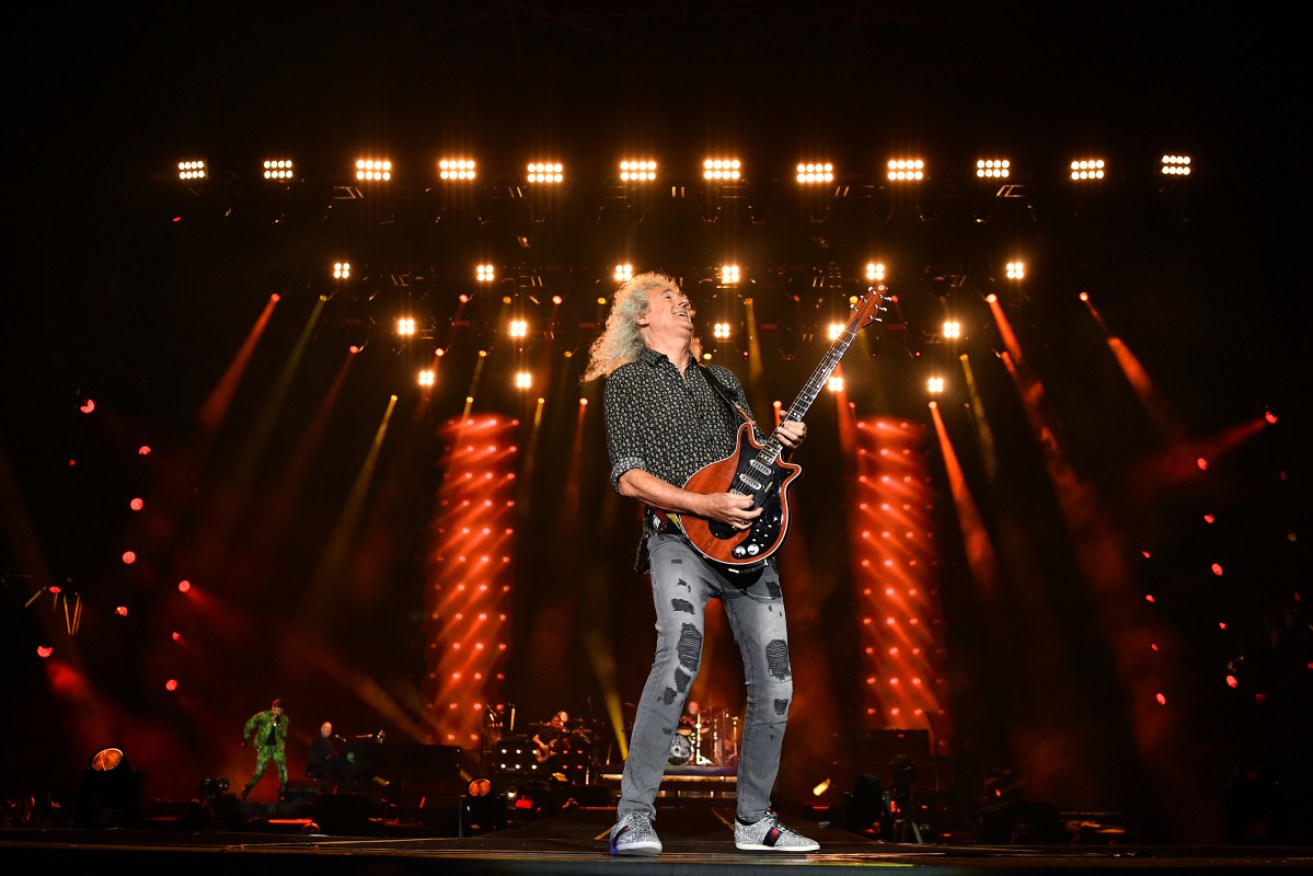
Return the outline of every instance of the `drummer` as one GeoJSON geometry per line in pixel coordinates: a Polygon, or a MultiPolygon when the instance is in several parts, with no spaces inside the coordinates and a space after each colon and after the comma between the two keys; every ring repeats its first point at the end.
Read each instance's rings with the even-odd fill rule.
{"type": "Polygon", "coordinates": [[[682,735],[690,736],[694,734],[701,721],[700,706],[695,700],[689,699],[685,705],[684,711],[680,718],[678,732],[682,735]]]}

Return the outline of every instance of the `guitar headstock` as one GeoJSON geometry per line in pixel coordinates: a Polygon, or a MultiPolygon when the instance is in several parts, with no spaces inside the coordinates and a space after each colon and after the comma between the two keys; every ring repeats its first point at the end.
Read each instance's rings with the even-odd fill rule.
{"type": "Polygon", "coordinates": [[[874,322],[881,322],[883,313],[887,311],[886,303],[892,298],[885,284],[878,284],[869,287],[866,293],[861,296],[851,306],[852,314],[849,319],[849,326],[853,332],[864,328],[874,322]]]}

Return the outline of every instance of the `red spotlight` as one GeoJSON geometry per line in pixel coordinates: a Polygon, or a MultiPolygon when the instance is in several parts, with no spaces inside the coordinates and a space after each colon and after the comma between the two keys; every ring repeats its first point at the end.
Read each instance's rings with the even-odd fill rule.
{"type": "Polygon", "coordinates": [[[1226,684],[1230,687],[1234,689],[1238,686],[1238,681],[1234,675],[1228,674],[1225,678],[1226,684]]]}
{"type": "Polygon", "coordinates": [[[171,635],[172,640],[176,642],[181,640],[181,633],[174,631],[171,635]]]}
{"type": "Polygon", "coordinates": [[[165,686],[166,690],[171,692],[176,691],[178,687],[178,683],[176,679],[170,679],[166,681],[165,686]]]}
{"type": "Polygon", "coordinates": [[[1084,291],[1079,293],[1079,299],[1083,302],[1088,302],[1090,297],[1088,292],[1084,291]]]}
{"type": "Polygon", "coordinates": [[[1210,514],[1205,514],[1203,518],[1206,522],[1210,524],[1214,523],[1215,519],[1214,515],[1210,514]]]}
{"type": "Polygon", "coordinates": [[[1265,412],[1265,420],[1270,424],[1275,424],[1278,420],[1277,416],[1270,411],[1265,412]]]}
{"type": "Polygon", "coordinates": [[[270,297],[270,300],[275,303],[279,301],[281,296],[277,293],[273,293],[270,297]]]}
{"type": "Polygon", "coordinates": [[[1166,698],[1164,694],[1160,692],[1156,694],[1155,698],[1158,703],[1162,705],[1166,705],[1166,698]]]}
{"type": "Polygon", "coordinates": [[[1217,563],[1213,563],[1211,566],[1211,570],[1215,576],[1220,576],[1224,573],[1221,565],[1217,563]]]}
{"type": "Polygon", "coordinates": [[[53,653],[53,648],[49,646],[37,646],[36,652],[39,657],[43,659],[49,658],[53,653]]]}
{"type": "Polygon", "coordinates": [[[139,498],[133,498],[129,503],[131,510],[136,511],[140,511],[144,505],[143,500],[139,498]]]}
{"type": "Polygon", "coordinates": [[[80,406],[81,412],[88,414],[92,413],[96,407],[93,399],[87,399],[84,404],[80,406]]]}
{"type": "Polygon", "coordinates": [[[352,354],[358,354],[362,348],[356,345],[351,345],[349,348],[349,352],[352,354]]]}
{"type": "Polygon", "coordinates": [[[127,551],[122,554],[122,561],[126,564],[132,564],[136,561],[137,557],[134,551],[127,551]]]}
{"type": "Polygon", "coordinates": [[[143,456],[148,456],[151,452],[151,448],[147,445],[143,445],[138,448],[138,455],[143,456]]]}
{"type": "Polygon", "coordinates": [[[191,589],[191,584],[188,580],[184,579],[179,582],[177,586],[179,592],[186,593],[191,589]]]}
{"type": "Polygon", "coordinates": [[[115,614],[121,617],[126,617],[128,614],[128,607],[121,605],[116,607],[115,614]]]}
{"type": "Polygon", "coordinates": [[[1206,459],[1200,456],[1196,461],[1197,467],[1202,471],[1207,470],[1208,466],[1208,463],[1206,459]]]}

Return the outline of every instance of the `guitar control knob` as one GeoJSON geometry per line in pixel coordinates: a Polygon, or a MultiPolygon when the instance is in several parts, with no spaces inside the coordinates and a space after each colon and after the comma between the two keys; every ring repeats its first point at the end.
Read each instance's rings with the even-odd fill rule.
{"type": "Polygon", "coordinates": [[[747,553],[742,545],[740,545],[733,548],[732,553],[736,558],[741,558],[746,557],[747,553]]]}
{"type": "Polygon", "coordinates": [[[754,556],[760,552],[760,547],[757,543],[753,543],[748,546],[747,550],[748,556],[754,556]]]}

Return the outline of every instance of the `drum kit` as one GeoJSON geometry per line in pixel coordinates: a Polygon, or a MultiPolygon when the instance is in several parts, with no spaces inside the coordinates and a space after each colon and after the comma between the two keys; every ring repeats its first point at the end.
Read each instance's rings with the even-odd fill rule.
{"type": "Polygon", "coordinates": [[[671,766],[737,766],[740,723],[740,717],[723,707],[683,715],[672,739],[668,762],[671,766]]]}

